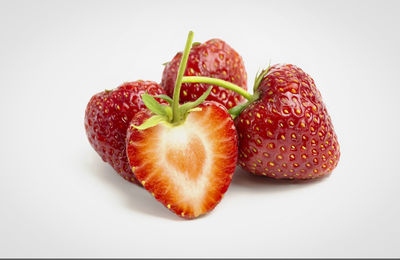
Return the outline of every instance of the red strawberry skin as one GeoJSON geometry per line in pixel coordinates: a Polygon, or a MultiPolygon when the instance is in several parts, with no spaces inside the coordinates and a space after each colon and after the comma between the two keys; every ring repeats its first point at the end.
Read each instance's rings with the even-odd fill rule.
{"type": "MultiPolygon", "coordinates": [[[[161,203],[180,217],[191,219],[211,211],[220,201],[230,185],[237,161],[237,136],[233,121],[225,107],[215,102],[206,102],[199,106],[203,110],[191,112],[183,124],[173,127],[167,124],[161,124],[145,130],[138,130],[132,127],[129,128],[127,138],[127,155],[131,166],[137,178],[148,191],[161,203]]],[[[147,110],[142,110],[130,121],[134,125],[141,125],[152,114],[147,110]]]]}
{"type": "Polygon", "coordinates": [[[156,82],[139,80],[139,81],[125,83],[114,90],[101,92],[93,96],[86,107],[84,123],[87,136],[92,146],[105,162],[109,163],[123,178],[134,183],[138,183],[130,168],[126,154],[125,142],[127,129],[132,118],[138,111],[145,108],[141,95],[146,93],[153,95],[165,94],[164,90],[156,82]]]}
{"type": "MultiPolygon", "coordinates": [[[[188,61],[184,76],[205,76],[220,79],[231,82],[247,90],[247,74],[245,69],[243,60],[237,52],[225,42],[219,39],[212,39],[202,44],[194,45],[190,52],[188,61]]],[[[211,93],[206,100],[211,101],[215,101],[222,104],[229,109],[245,101],[240,95],[234,92],[214,85],[211,93]]],[[[181,51],[166,65],[163,74],[161,85],[166,91],[168,95],[172,97],[177,73],[182,56],[181,51]]],[[[194,101],[208,89],[210,85],[199,83],[183,83],[181,89],[180,98],[180,102],[183,103],[190,101],[194,101]]]]}
{"type": "Polygon", "coordinates": [[[337,165],[340,155],[340,150],[336,135],[330,117],[324,104],[320,93],[316,87],[313,79],[299,68],[293,65],[273,65],[258,87],[260,98],[248,106],[235,120],[239,138],[239,165],[248,171],[257,175],[263,175],[277,179],[307,179],[319,177],[329,174],[337,165]]]}

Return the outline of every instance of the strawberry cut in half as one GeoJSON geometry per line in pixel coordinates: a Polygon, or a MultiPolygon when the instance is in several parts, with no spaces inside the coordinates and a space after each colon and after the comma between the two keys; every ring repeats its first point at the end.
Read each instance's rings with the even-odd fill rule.
{"type": "Polygon", "coordinates": [[[216,102],[209,101],[200,105],[196,111],[190,112],[184,122],[177,126],[166,123],[161,123],[153,127],[141,130],[134,127],[142,124],[153,115],[149,110],[144,110],[136,114],[132,121],[127,133],[127,155],[129,162],[136,177],[141,183],[154,197],[177,215],[189,219],[197,217],[210,211],[219,203],[230,184],[237,163],[237,137],[234,122],[225,108],[216,102]]]}

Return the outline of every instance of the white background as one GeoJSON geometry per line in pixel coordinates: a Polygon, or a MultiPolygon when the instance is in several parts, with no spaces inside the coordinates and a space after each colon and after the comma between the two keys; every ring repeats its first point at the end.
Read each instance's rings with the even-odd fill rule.
{"type": "Polygon", "coordinates": [[[208,257],[400,257],[400,134],[399,129],[400,65],[400,1],[157,1],[0,1],[0,14],[0,257],[208,257]],[[195,30],[195,41],[205,41],[214,37],[224,39],[241,54],[245,61],[250,87],[258,69],[270,63],[292,63],[301,67],[314,78],[331,115],[341,146],[342,156],[338,166],[331,176],[318,181],[296,184],[257,178],[238,170],[226,195],[216,209],[206,216],[190,221],[180,219],[157,202],[144,190],[123,180],[96,154],[87,141],[83,124],[85,107],[91,96],[99,91],[116,87],[123,82],[144,79],[160,81],[164,63],[172,58],[177,51],[182,50],[189,30],[195,30]]]}

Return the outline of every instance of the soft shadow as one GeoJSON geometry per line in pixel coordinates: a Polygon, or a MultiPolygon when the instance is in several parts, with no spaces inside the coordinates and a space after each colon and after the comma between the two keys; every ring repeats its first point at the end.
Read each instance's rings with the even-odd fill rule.
{"type": "Polygon", "coordinates": [[[120,194],[121,201],[124,201],[127,207],[137,212],[158,217],[175,221],[184,221],[172,212],[165,208],[162,204],[152,197],[150,193],[142,187],[127,181],[121,177],[117,173],[111,166],[104,162],[99,157],[95,158],[88,157],[85,166],[88,172],[94,175],[101,181],[107,185],[117,193],[120,194]]]}
{"type": "Polygon", "coordinates": [[[242,190],[247,192],[262,193],[268,193],[283,192],[296,189],[301,189],[324,181],[329,178],[330,175],[315,179],[305,180],[278,180],[259,175],[255,175],[248,172],[239,167],[237,167],[231,183],[231,189],[236,190],[242,190]]]}
{"type": "MultiPolygon", "coordinates": [[[[101,160],[95,153],[91,156],[87,156],[84,162],[84,166],[86,170],[108,186],[121,196],[121,201],[123,201],[128,208],[137,212],[174,221],[183,221],[185,220],[177,216],[172,212],[167,209],[159,202],[153,198],[149,192],[142,187],[127,181],[118,175],[114,169],[109,165],[101,160]]],[[[305,188],[322,182],[328,179],[330,175],[312,180],[277,180],[263,176],[254,175],[238,167],[237,167],[232,180],[229,190],[230,193],[240,194],[241,193],[269,194],[279,192],[287,192],[293,190],[305,188]]]]}

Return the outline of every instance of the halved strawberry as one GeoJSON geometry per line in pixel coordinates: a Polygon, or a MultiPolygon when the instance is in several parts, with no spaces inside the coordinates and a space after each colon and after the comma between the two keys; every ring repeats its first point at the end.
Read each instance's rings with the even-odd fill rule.
{"type": "Polygon", "coordinates": [[[127,154],[129,162],[136,177],[147,190],[159,201],[176,214],[185,218],[193,218],[210,211],[219,203],[231,182],[237,160],[237,137],[234,123],[228,112],[222,105],[212,101],[201,104],[196,110],[189,113],[185,121],[177,126],[164,122],[144,130],[139,130],[134,127],[141,125],[153,114],[148,110],[144,110],[136,114],[127,133],[127,154]]]}

